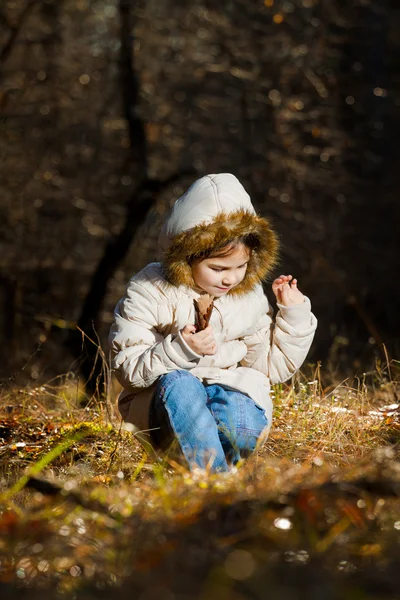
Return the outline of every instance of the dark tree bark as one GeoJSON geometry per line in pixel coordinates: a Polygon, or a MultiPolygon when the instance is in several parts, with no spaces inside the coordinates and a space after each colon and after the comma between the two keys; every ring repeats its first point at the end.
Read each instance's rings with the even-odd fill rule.
{"type": "Polygon", "coordinates": [[[125,224],[120,233],[107,244],[103,256],[93,274],[77,325],[77,330],[72,332],[67,341],[67,345],[74,356],[79,362],[81,372],[86,383],[87,392],[92,393],[104,391],[105,380],[102,360],[95,342],[100,326],[100,316],[104,300],[106,296],[109,282],[125,257],[136,234],[161,192],[187,175],[195,175],[195,169],[188,169],[175,173],[163,180],[148,178],[148,148],[144,123],[138,108],[140,90],[137,76],[135,72],[133,58],[133,3],[129,0],[120,0],[119,5],[121,46],[120,63],[120,75],[124,114],[128,124],[132,153],[133,169],[137,173],[138,185],[128,204],[126,211],[125,224]]]}
{"type": "Polygon", "coordinates": [[[134,63],[134,30],[133,13],[136,3],[131,0],[120,0],[119,5],[120,27],[120,41],[121,45],[120,54],[120,76],[123,105],[123,110],[128,126],[132,156],[134,163],[134,167],[140,174],[146,180],[148,173],[148,153],[147,142],[144,123],[140,116],[139,107],[139,96],[140,86],[134,63]]]}

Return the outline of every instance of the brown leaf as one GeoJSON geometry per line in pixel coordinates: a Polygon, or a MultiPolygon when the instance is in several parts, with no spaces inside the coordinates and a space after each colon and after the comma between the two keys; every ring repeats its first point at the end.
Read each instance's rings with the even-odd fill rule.
{"type": "Polygon", "coordinates": [[[214,304],[214,297],[207,293],[201,295],[198,300],[194,300],[194,303],[196,311],[196,323],[198,331],[202,331],[208,326],[213,308],[214,304]]]}

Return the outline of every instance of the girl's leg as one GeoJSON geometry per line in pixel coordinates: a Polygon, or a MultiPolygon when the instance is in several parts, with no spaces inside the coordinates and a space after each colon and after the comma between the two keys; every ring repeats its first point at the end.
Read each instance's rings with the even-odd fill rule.
{"type": "Polygon", "coordinates": [[[260,407],[247,395],[216,385],[204,386],[208,397],[208,406],[217,424],[221,443],[228,461],[235,464],[242,458],[246,458],[255,450],[258,439],[268,423],[264,410],[260,407]]]}
{"type": "Polygon", "coordinates": [[[209,464],[213,471],[225,471],[229,469],[220,440],[217,425],[207,405],[208,398],[203,385],[199,380],[188,372],[177,370],[160,377],[155,390],[150,411],[150,424],[152,439],[159,448],[166,449],[176,438],[190,467],[195,466],[205,469],[209,464]]]}

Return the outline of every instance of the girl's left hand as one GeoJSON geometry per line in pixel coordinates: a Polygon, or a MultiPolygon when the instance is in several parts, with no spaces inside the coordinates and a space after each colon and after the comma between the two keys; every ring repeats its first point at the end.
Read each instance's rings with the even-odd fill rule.
{"type": "Polygon", "coordinates": [[[305,298],[304,296],[297,287],[297,280],[293,279],[292,275],[282,275],[275,279],[272,285],[272,289],[274,293],[279,304],[286,306],[293,306],[298,305],[303,303],[305,298]]]}

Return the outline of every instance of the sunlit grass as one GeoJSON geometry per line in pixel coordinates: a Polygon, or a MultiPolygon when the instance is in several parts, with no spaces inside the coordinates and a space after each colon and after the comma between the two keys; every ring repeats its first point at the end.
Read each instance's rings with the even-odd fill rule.
{"type": "MultiPolygon", "coordinates": [[[[115,405],[118,387],[113,385],[113,390],[105,400],[91,400],[89,405],[82,407],[84,392],[80,381],[69,376],[61,380],[37,387],[9,391],[0,398],[0,410],[2,414],[2,435],[5,442],[2,452],[3,485],[10,482],[17,476],[21,468],[36,462],[54,446],[74,434],[85,430],[85,435],[51,466],[53,476],[65,478],[72,476],[102,482],[134,481],[146,477],[157,480],[173,475],[186,474],[188,469],[165,456],[154,462],[131,432],[124,428],[115,405]]],[[[397,382],[388,380],[387,373],[375,373],[351,381],[347,380],[324,387],[319,367],[313,371],[310,367],[310,377],[301,372],[290,383],[274,386],[271,393],[274,403],[274,418],[269,438],[248,462],[257,469],[259,465],[281,460],[295,464],[340,467],[353,464],[369,455],[376,447],[391,444],[397,452],[395,405],[397,382]]],[[[245,461],[238,470],[247,470],[245,461]]]]}
{"type": "MultiPolygon", "coordinates": [[[[3,511],[0,515],[0,576],[31,586],[56,586],[59,592],[78,589],[82,582],[98,587],[120,584],[128,577],[135,585],[156,571],[162,579],[164,565],[185,563],[193,552],[199,554],[199,564],[219,573],[217,589],[233,586],[236,560],[248,561],[248,578],[259,572],[261,562],[272,568],[278,554],[286,564],[308,564],[315,557],[326,555],[327,564],[342,564],[344,572],[372,557],[389,556],[396,524],[400,527],[400,510],[396,484],[400,477],[397,466],[400,432],[397,404],[398,381],[393,371],[384,368],[360,378],[326,384],[319,368],[309,368],[310,375],[303,371],[289,383],[273,387],[275,411],[270,437],[255,455],[226,474],[215,475],[205,472],[190,472],[185,466],[168,457],[151,458],[131,433],[123,428],[115,407],[116,388],[104,399],[82,407],[85,396],[81,383],[70,376],[36,388],[7,391],[0,400],[1,485],[3,511]],[[25,475],[35,475],[54,485],[54,491],[28,484],[25,475]],[[221,555],[228,563],[221,567],[221,555]]],[[[188,563],[185,569],[198,571],[188,563]]]]}

